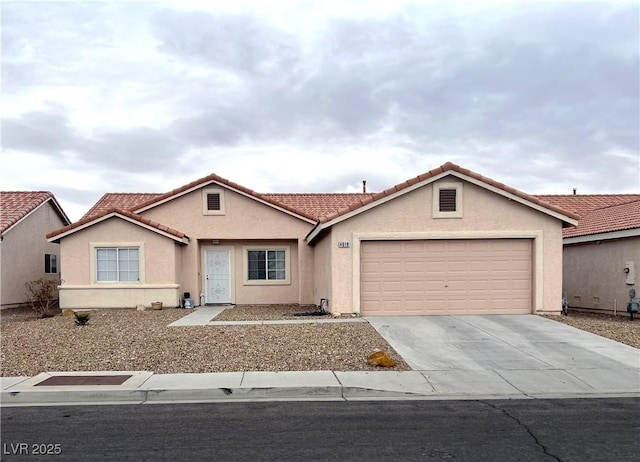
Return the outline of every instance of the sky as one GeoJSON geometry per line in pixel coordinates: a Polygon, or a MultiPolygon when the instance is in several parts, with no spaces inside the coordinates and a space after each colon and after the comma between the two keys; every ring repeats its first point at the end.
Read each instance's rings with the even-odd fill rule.
{"type": "Polygon", "coordinates": [[[165,192],[213,173],[259,192],[360,192],[365,178],[369,191],[380,191],[450,161],[531,194],[587,194],[640,192],[640,7],[637,1],[510,0],[463,1],[341,0],[305,1],[191,1],[38,2],[1,0],[1,135],[0,190],[50,190],[75,222],[106,192],[165,192]]]}

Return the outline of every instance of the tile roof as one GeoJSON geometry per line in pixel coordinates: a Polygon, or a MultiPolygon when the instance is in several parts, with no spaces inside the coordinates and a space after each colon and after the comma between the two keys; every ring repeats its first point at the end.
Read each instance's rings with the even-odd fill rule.
{"type": "Polygon", "coordinates": [[[105,193],[81,219],[96,217],[102,215],[104,212],[115,209],[126,210],[132,210],[140,204],[147,202],[152,199],[158,198],[163,193],[105,193]]]}
{"type": "Polygon", "coordinates": [[[572,212],[582,217],[586,216],[590,212],[594,210],[637,200],[640,200],[640,194],[602,194],[598,195],[537,195],[535,196],[546,202],[572,212]]]}
{"type": "Polygon", "coordinates": [[[591,235],[640,228],[640,194],[616,195],[603,195],[595,196],[567,196],[563,199],[556,195],[553,199],[561,203],[564,199],[571,203],[575,208],[581,211],[582,215],[577,227],[564,229],[561,235],[566,238],[591,235]],[[600,208],[600,204],[610,204],[600,208]]]}
{"type": "Polygon", "coordinates": [[[0,234],[6,231],[46,201],[53,200],[57,209],[64,221],[69,222],[65,214],[57,203],[53,194],[47,191],[2,191],[0,194],[0,234]]]}
{"type": "Polygon", "coordinates": [[[262,195],[274,201],[302,212],[318,221],[322,217],[329,215],[347,207],[355,203],[360,203],[364,200],[373,197],[373,193],[302,193],[298,194],[292,193],[269,193],[262,195]]]}
{"type": "Polygon", "coordinates": [[[130,219],[141,224],[146,225],[173,236],[182,240],[188,239],[187,235],[180,231],[171,228],[127,210],[119,209],[109,209],[96,216],[89,216],[55,231],[51,232],[46,235],[47,239],[51,239],[55,237],[66,233],[73,230],[95,222],[101,221],[110,217],[119,215],[130,219]]]}
{"type": "Polygon", "coordinates": [[[487,177],[481,175],[450,162],[447,162],[441,166],[396,185],[381,192],[366,196],[334,212],[321,217],[319,221],[325,223],[330,221],[375,201],[394,194],[403,190],[415,184],[432,178],[449,171],[456,172],[484,183],[504,191],[539,206],[543,207],[570,218],[577,219],[577,215],[561,207],[547,202],[487,177]]]}

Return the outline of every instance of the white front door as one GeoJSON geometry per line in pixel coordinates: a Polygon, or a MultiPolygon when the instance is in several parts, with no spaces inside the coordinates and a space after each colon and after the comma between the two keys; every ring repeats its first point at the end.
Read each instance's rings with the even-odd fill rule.
{"type": "Polygon", "coordinates": [[[222,249],[205,250],[205,303],[225,304],[232,302],[231,289],[231,254],[230,249],[222,249]]]}

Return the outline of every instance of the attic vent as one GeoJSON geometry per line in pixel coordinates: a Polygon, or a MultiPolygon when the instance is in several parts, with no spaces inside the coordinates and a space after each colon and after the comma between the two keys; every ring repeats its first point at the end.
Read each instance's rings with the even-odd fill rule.
{"type": "Polygon", "coordinates": [[[439,212],[456,212],[456,189],[439,189],[439,212]]]}
{"type": "Polygon", "coordinates": [[[207,196],[207,210],[212,211],[220,211],[221,209],[221,205],[220,194],[218,193],[208,193],[207,196]]]}

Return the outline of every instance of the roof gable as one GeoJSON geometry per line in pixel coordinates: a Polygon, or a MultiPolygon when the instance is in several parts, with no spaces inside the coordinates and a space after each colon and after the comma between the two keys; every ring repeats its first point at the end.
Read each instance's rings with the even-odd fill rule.
{"type": "Polygon", "coordinates": [[[145,211],[184,195],[212,184],[218,185],[250,198],[288,214],[313,224],[316,221],[314,217],[302,210],[298,210],[285,203],[278,202],[270,198],[266,194],[261,194],[214,174],[211,174],[168,192],[152,198],[147,201],[135,206],[132,211],[138,214],[144,213],[145,211]]]}
{"type": "Polygon", "coordinates": [[[0,233],[4,233],[20,222],[46,202],[50,202],[57,213],[65,224],[69,224],[70,220],[64,212],[52,193],[47,191],[2,191],[0,194],[0,233]]]}
{"type": "Polygon", "coordinates": [[[85,218],[79,221],[47,234],[46,236],[49,242],[56,242],[69,235],[107,220],[111,218],[116,217],[133,224],[147,229],[151,231],[185,244],[189,242],[188,236],[182,232],[168,227],[157,222],[131,212],[126,210],[116,209],[111,209],[97,216],[85,218]]]}
{"type": "Polygon", "coordinates": [[[381,204],[450,175],[457,177],[515,201],[561,220],[565,225],[576,225],[579,216],[560,207],[547,203],[534,196],[530,195],[452,163],[448,162],[443,165],[378,193],[368,195],[333,213],[320,218],[318,225],[306,236],[309,243],[325,229],[339,222],[366,211],[381,204]]]}

